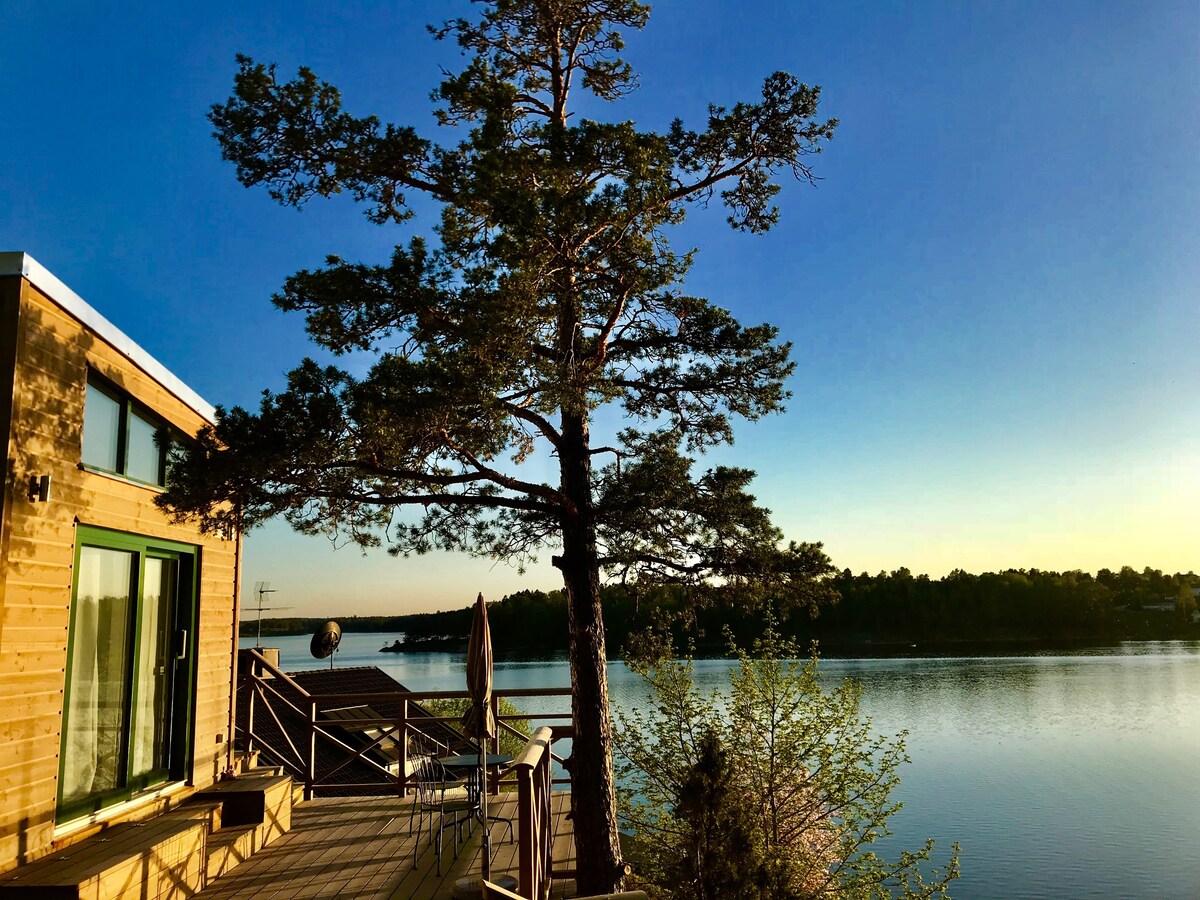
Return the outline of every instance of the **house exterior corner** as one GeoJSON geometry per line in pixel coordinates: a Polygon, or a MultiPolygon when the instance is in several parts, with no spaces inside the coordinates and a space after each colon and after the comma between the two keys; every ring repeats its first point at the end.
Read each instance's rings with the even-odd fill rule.
{"type": "Polygon", "coordinates": [[[153,503],[165,479],[167,445],[188,438],[213,417],[211,407],[26,253],[0,253],[0,425],[7,457],[0,540],[0,747],[0,873],[15,868],[118,821],[152,815],[218,779],[229,763],[232,658],[235,651],[241,537],[201,535],[195,527],[172,523],[153,503]]]}

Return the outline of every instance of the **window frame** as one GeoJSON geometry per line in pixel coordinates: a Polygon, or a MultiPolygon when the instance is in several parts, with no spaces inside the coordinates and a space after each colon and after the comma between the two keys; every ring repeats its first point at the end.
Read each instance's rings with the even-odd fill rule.
{"type": "Polygon", "coordinates": [[[201,547],[163,539],[80,524],[76,528],[61,726],[59,737],[59,769],[55,821],[60,825],[82,816],[95,813],[128,800],[142,793],[187,780],[194,749],[194,728],[197,676],[196,663],[201,553],[201,547]],[[125,714],[121,767],[122,783],[117,787],[63,803],[65,743],[69,730],[72,671],[79,630],[76,624],[78,581],[81,555],[84,546],[134,553],[130,589],[130,612],[125,646],[127,685],[122,703],[125,714]],[[138,708],[139,691],[145,687],[139,643],[145,611],[146,558],[168,559],[177,562],[177,595],[174,599],[170,653],[183,649],[183,661],[172,671],[169,700],[171,708],[166,766],[133,776],[131,744],[134,730],[134,712],[138,708]],[[176,643],[180,631],[185,634],[181,646],[176,643]]]}
{"type": "Polygon", "coordinates": [[[94,368],[89,367],[85,384],[85,400],[80,437],[80,468],[86,471],[117,477],[136,484],[160,489],[165,488],[170,454],[173,446],[179,444],[184,438],[182,431],[120,388],[94,368]],[[86,387],[94,389],[118,405],[117,448],[116,452],[118,468],[110,469],[84,458],[83,432],[86,427],[88,411],[86,400],[86,387]],[[148,481],[128,474],[131,421],[134,415],[155,427],[155,442],[159,453],[157,481],[148,481]]]}

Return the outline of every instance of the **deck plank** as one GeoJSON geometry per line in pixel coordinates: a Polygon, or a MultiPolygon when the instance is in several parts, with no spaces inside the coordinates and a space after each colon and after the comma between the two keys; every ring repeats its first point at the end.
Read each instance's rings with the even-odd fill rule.
{"type": "Polygon", "coordinates": [[[335,870],[349,847],[364,833],[370,829],[373,820],[364,809],[354,809],[350,816],[338,816],[333,809],[297,807],[307,813],[304,827],[298,828],[294,821],[292,830],[210,887],[202,895],[223,898],[256,896],[268,900],[285,900],[294,896],[309,883],[321,884],[327,871],[335,870]],[[287,849],[281,853],[267,852],[276,845],[287,849]]]}
{"type": "MultiPolygon", "coordinates": [[[[353,860],[340,868],[336,876],[328,882],[327,889],[337,896],[359,896],[382,877],[395,878],[398,870],[407,865],[411,855],[411,848],[416,839],[409,831],[410,818],[407,809],[401,810],[392,807],[387,821],[381,821],[379,827],[363,845],[353,860]],[[356,885],[356,890],[349,887],[352,883],[356,885]]],[[[298,896],[305,897],[320,896],[310,892],[298,896]]]]}
{"type": "Polygon", "coordinates": [[[552,870],[574,870],[576,864],[573,823],[568,816],[570,809],[570,796],[563,791],[552,796],[553,833],[552,854],[553,865],[552,870]]]}
{"type": "Polygon", "coordinates": [[[391,811],[377,800],[367,801],[357,800],[348,816],[339,816],[336,809],[331,809],[322,817],[320,831],[314,835],[312,850],[318,851],[316,856],[307,855],[303,862],[307,871],[296,872],[294,859],[289,855],[278,860],[274,870],[273,879],[279,886],[271,900],[303,900],[307,898],[338,895],[330,886],[344,868],[367,854],[384,821],[391,818],[391,811]]]}
{"type": "MultiPolygon", "coordinates": [[[[329,897],[357,897],[389,900],[439,900],[450,897],[456,880],[480,874],[483,831],[477,824],[472,835],[466,838],[456,859],[448,848],[443,851],[442,875],[436,874],[436,859],[427,830],[418,836],[410,831],[411,800],[394,797],[322,798],[294,807],[291,830],[196,896],[205,900],[240,900],[251,897],[266,900],[316,900],[329,897]],[[413,867],[413,846],[417,840],[424,845],[413,867]]],[[[555,834],[555,869],[574,868],[573,836],[569,821],[564,818],[569,809],[569,795],[557,792],[553,799],[555,834]]],[[[510,874],[517,877],[518,857],[516,844],[507,842],[507,827],[493,823],[493,875],[510,874]]],[[[503,794],[489,800],[489,811],[504,816],[516,816],[515,795],[503,794]]]]}

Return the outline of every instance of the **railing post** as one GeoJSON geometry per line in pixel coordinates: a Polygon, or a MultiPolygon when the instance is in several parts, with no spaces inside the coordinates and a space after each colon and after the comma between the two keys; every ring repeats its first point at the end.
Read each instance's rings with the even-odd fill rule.
{"type": "Polygon", "coordinates": [[[397,739],[399,743],[399,758],[398,789],[400,798],[407,797],[408,742],[407,738],[408,724],[408,697],[401,697],[400,711],[397,723],[397,739]]]}
{"type": "Polygon", "coordinates": [[[514,763],[518,792],[518,893],[528,900],[543,900],[548,896],[551,878],[553,844],[550,789],[551,785],[551,754],[552,732],[550,728],[542,727],[537,729],[518,760],[514,763]]]}
{"type": "Polygon", "coordinates": [[[553,855],[552,768],[552,757],[550,751],[552,742],[548,739],[546,751],[535,774],[537,778],[537,790],[540,796],[538,804],[541,825],[539,833],[541,857],[539,889],[541,897],[548,897],[552,881],[553,855]]]}
{"type": "Polygon", "coordinates": [[[317,730],[316,726],[317,704],[316,699],[310,698],[309,704],[307,752],[304,798],[307,802],[313,798],[313,791],[316,778],[316,742],[317,730]]]}
{"type": "MultiPolygon", "coordinates": [[[[254,750],[253,741],[256,697],[258,693],[257,669],[258,665],[257,661],[251,657],[248,665],[244,671],[242,688],[249,690],[248,707],[244,746],[243,765],[252,758],[254,750]]],[[[236,697],[232,700],[236,704],[236,697]]]]}
{"type": "MultiPolygon", "coordinates": [[[[494,754],[499,754],[500,750],[499,746],[501,730],[499,715],[499,697],[494,692],[489,699],[493,720],[495,723],[495,734],[490,740],[491,745],[490,752],[494,754]]],[[[489,787],[491,796],[498,796],[499,792],[499,785],[498,783],[499,775],[498,773],[491,776],[489,787]]]]}
{"type": "Polygon", "coordinates": [[[494,692],[490,698],[490,703],[493,719],[496,723],[495,734],[491,739],[491,753],[499,753],[499,745],[501,732],[500,723],[500,698],[494,692]]]}
{"type": "Polygon", "coordinates": [[[538,842],[536,838],[537,824],[534,820],[534,811],[536,807],[533,796],[533,773],[528,767],[522,766],[517,769],[518,803],[518,824],[519,828],[518,843],[518,890],[523,896],[532,900],[537,897],[536,875],[538,842]]]}

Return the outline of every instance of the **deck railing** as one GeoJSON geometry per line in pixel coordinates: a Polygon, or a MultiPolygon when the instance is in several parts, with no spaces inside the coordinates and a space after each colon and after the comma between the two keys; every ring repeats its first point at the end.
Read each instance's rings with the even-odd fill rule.
{"type": "MultiPolygon", "coordinates": [[[[457,730],[458,718],[428,715],[420,706],[423,700],[467,698],[467,691],[440,691],[326,694],[312,694],[255,649],[239,651],[237,738],[240,749],[249,755],[257,751],[303,784],[306,800],[320,793],[395,794],[403,796],[409,792],[408,758],[414,738],[426,751],[443,755],[478,749],[457,730]],[[395,771],[379,760],[395,755],[395,771]],[[348,779],[343,773],[354,764],[354,776],[348,779]]],[[[560,723],[551,728],[552,740],[574,735],[571,712],[534,711],[511,715],[500,715],[500,699],[509,698],[519,709],[531,699],[571,697],[569,687],[494,690],[491,707],[499,726],[497,736],[490,741],[489,752],[498,752],[501,734],[510,733],[528,741],[533,737],[514,726],[519,721],[560,723]]],[[[570,777],[554,777],[550,764],[564,760],[552,751],[547,738],[545,751],[546,767],[551,787],[570,785],[570,777]]],[[[499,791],[499,783],[495,779],[488,784],[492,793],[499,791]]],[[[515,766],[502,782],[517,777],[515,766]]]]}
{"type": "Polygon", "coordinates": [[[551,746],[553,738],[552,729],[544,726],[537,729],[532,738],[511,768],[516,777],[518,793],[518,894],[530,900],[540,900],[550,884],[553,842],[551,798],[552,786],[551,746]]]}

